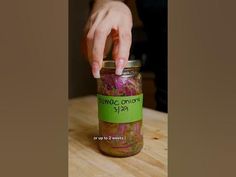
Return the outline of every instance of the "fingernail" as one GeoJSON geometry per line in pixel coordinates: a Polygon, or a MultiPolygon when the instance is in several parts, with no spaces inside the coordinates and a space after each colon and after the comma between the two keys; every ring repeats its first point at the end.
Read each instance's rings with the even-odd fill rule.
{"type": "Polygon", "coordinates": [[[118,59],[116,62],[116,75],[122,75],[122,74],[124,67],[124,63],[125,63],[124,59],[118,59]]]}
{"type": "Polygon", "coordinates": [[[92,67],[92,73],[94,78],[100,78],[100,75],[99,66],[97,62],[93,62],[92,67]]]}

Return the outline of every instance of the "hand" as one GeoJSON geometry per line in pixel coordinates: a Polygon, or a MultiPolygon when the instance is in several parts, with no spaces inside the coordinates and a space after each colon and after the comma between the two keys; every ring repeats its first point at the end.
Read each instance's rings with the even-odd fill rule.
{"type": "Polygon", "coordinates": [[[116,74],[121,75],[124,68],[128,60],[132,37],[131,35],[132,23],[132,15],[128,7],[124,3],[119,1],[97,0],[94,6],[90,17],[87,23],[86,28],[88,32],[86,37],[87,51],[87,55],[90,63],[92,67],[92,73],[95,78],[100,78],[100,70],[102,66],[102,62],[104,57],[104,51],[106,52],[109,48],[108,44],[109,40],[107,40],[111,37],[113,44],[112,56],[115,61],[116,65],[116,74]]]}

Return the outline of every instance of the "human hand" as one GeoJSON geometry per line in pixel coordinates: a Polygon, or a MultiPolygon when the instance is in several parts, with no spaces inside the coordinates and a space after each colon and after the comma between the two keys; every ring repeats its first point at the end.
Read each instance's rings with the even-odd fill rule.
{"type": "Polygon", "coordinates": [[[102,66],[102,62],[104,57],[104,51],[106,52],[110,46],[107,45],[109,41],[109,37],[111,37],[113,45],[112,56],[115,61],[116,65],[116,74],[121,75],[124,68],[128,60],[132,37],[131,33],[132,25],[132,15],[128,7],[124,3],[119,1],[103,0],[96,0],[91,15],[86,25],[86,29],[87,33],[86,39],[87,55],[92,68],[92,72],[95,79],[100,77],[100,70],[102,66]]]}

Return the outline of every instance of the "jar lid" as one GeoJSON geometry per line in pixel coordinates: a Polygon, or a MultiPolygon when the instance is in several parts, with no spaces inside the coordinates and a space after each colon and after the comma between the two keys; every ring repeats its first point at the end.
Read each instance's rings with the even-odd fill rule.
{"type": "MultiPolygon", "coordinates": [[[[124,67],[127,68],[134,68],[134,67],[136,68],[141,67],[141,61],[139,60],[130,60],[126,63],[128,64],[124,67]]],[[[115,62],[114,60],[106,60],[104,61],[103,62],[102,67],[105,68],[109,68],[114,69],[116,67],[115,62]]]]}

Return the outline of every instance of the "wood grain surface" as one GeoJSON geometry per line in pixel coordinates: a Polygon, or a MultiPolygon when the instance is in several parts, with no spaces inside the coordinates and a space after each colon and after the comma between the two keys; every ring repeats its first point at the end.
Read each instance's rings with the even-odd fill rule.
{"type": "Polygon", "coordinates": [[[98,136],[98,128],[97,107],[96,96],[88,96],[80,98],[69,100],[69,135],[68,139],[69,143],[69,177],[167,177],[167,114],[144,108],[143,113],[143,124],[144,146],[141,152],[134,156],[123,158],[111,157],[101,154],[97,147],[97,141],[93,140],[93,136],[98,136]]]}

